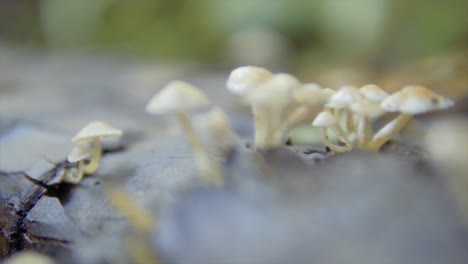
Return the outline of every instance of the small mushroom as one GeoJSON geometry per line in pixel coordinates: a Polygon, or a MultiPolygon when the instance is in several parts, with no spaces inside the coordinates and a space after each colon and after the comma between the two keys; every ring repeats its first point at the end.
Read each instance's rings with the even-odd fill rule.
{"type": "Polygon", "coordinates": [[[445,109],[453,106],[454,102],[449,99],[439,95],[422,86],[407,86],[400,91],[388,97],[388,98],[381,102],[381,106],[385,111],[392,112],[399,111],[401,114],[378,131],[369,144],[369,149],[373,151],[378,151],[391,137],[397,133],[408,123],[412,116],[428,112],[445,109]]]}
{"type": "MultiPolygon", "coordinates": [[[[237,139],[237,137],[232,129],[227,115],[218,106],[209,112],[196,117],[194,124],[195,131],[200,138],[201,144],[206,155],[198,165],[206,171],[214,171],[221,174],[222,168],[222,163],[233,149],[237,139]]],[[[214,179],[217,180],[216,184],[221,185],[223,178],[219,177],[214,179]]]]}
{"type": "Polygon", "coordinates": [[[287,117],[288,128],[291,128],[305,122],[309,122],[316,116],[316,112],[311,110],[316,107],[323,107],[328,101],[335,92],[335,90],[328,88],[323,89],[317,84],[313,83],[309,83],[301,86],[293,92],[292,97],[294,102],[299,105],[291,110],[287,117]]]}
{"type": "Polygon", "coordinates": [[[337,119],[341,116],[342,111],[346,110],[345,114],[347,131],[346,138],[349,139],[349,136],[355,131],[354,122],[354,118],[350,110],[348,109],[351,104],[360,100],[364,98],[356,87],[352,86],[343,86],[337,91],[331,97],[326,105],[326,107],[334,109],[334,114],[337,119]]]}
{"type": "Polygon", "coordinates": [[[353,86],[343,86],[333,94],[327,103],[326,106],[336,109],[345,109],[351,104],[363,98],[363,97],[357,88],[353,86]]]}
{"type": "MultiPolygon", "coordinates": [[[[337,125],[337,121],[335,116],[329,112],[328,111],[324,111],[319,113],[312,123],[313,126],[321,128],[322,135],[322,139],[325,145],[335,152],[345,152],[351,150],[351,147],[348,145],[344,147],[333,144],[328,138],[327,133],[328,128],[335,128],[333,132],[338,133],[335,131],[342,131],[341,133],[345,132],[337,125]]],[[[337,136],[343,136],[338,134],[337,134],[337,136]]]]}
{"type": "Polygon", "coordinates": [[[182,81],[171,81],[149,101],[146,107],[146,111],[152,114],[176,113],[183,132],[188,140],[194,154],[194,158],[203,179],[213,183],[213,182],[217,183],[221,182],[221,174],[218,169],[210,166],[209,158],[203,149],[200,139],[197,136],[194,131],[192,123],[186,111],[195,111],[206,107],[210,105],[210,102],[207,96],[199,89],[192,85],[182,81]]]}
{"type": "MultiPolygon", "coordinates": [[[[101,139],[104,138],[122,136],[122,131],[118,129],[114,128],[107,124],[103,122],[99,121],[95,121],[88,124],[75,135],[72,140],[75,143],[87,143],[92,142],[91,150],[92,152],[89,163],[83,165],[82,170],[84,174],[93,174],[98,168],[101,157],[102,156],[101,139]]],[[[76,160],[78,156],[85,156],[90,154],[82,149],[77,148],[72,150],[71,157],[69,154],[68,160],[76,160]]]]}
{"type": "Polygon", "coordinates": [[[93,149],[83,145],[76,145],[68,155],[68,157],[67,158],[69,162],[73,163],[81,161],[87,159],[91,157],[93,153],[93,149]]]}
{"type": "Polygon", "coordinates": [[[198,135],[200,135],[201,143],[206,152],[214,157],[214,158],[223,160],[227,154],[231,151],[234,146],[237,137],[231,127],[228,117],[221,108],[217,107],[207,113],[196,117],[195,128],[198,135]]]}
{"type": "Polygon", "coordinates": [[[371,120],[381,116],[384,112],[379,103],[365,99],[363,99],[350,105],[350,109],[359,119],[357,130],[357,143],[358,141],[357,147],[366,149],[367,144],[371,139],[372,135],[372,131],[371,120]]]}
{"type": "Polygon", "coordinates": [[[389,95],[388,93],[378,86],[373,84],[369,84],[364,86],[359,89],[359,91],[367,100],[379,103],[386,99],[389,95]]]}
{"type": "Polygon", "coordinates": [[[20,251],[22,252],[18,252],[4,260],[3,264],[52,264],[56,263],[52,258],[46,255],[40,254],[36,252],[30,251],[20,251]]]}
{"type": "Polygon", "coordinates": [[[93,153],[93,149],[82,145],[76,145],[68,155],[67,159],[71,163],[78,163],[78,168],[71,168],[64,174],[63,178],[63,182],[75,184],[79,183],[83,177],[84,173],[83,172],[84,161],[92,157],[93,153]]]}
{"type": "MultiPolygon", "coordinates": [[[[359,104],[363,107],[361,112],[368,117],[364,122],[361,114],[358,118],[358,127],[356,130],[361,130],[361,140],[360,144],[366,144],[370,140],[369,136],[373,136],[367,132],[369,132],[371,128],[370,124],[369,119],[378,117],[382,114],[383,109],[375,104],[379,104],[388,97],[390,96],[388,93],[378,86],[373,84],[369,84],[360,88],[359,91],[368,101],[366,104],[363,100],[357,105],[355,105],[355,110],[360,111],[356,108],[359,108],[359,104]],[[362,130],[362,129],[366,129],[367,133],[362,134],[362,130]],[[373,114],[371,111],[373,110],[377,111],[373,114]]],[[[359,137],[359,131],[358,132],[359,137]]]]}
{"type": "Polygon", "coordinates": [[[289,107],[292,103],[292,98],[291,98],[293,90],[300,86],[300,82],[292,75],[285,73],[278,73],[260,84],[260,86],[252,91],[247,96],[247,101],[252,107],[252,112],[254,117],[255,135],[255,140],[256,146],[262,149],[267,149],[281,145],[285,139],[285,124],[289,107]]]}

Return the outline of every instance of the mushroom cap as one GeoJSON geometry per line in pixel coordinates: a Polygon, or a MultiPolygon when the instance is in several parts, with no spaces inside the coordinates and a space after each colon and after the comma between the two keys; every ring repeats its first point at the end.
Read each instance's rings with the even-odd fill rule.
{"type": "Polygon", "coordinates": [[[208,98],[201,90],[194,86],[185,82],[181,81],[170,81],[165,87],[152,97],[146,107],[146,111],[152,114],[161,114],[169,112],[181,111],[186,110],[194,110],[202,108],[210,105],[210,102],[208,98]]]}
{"type": "Polygon", "coordinates": [[[330,98],[334,93],[335,91],[332,89],[327,88],[323,89],[317,84],[313,83],[308,83],[301,86],[294,91],[292,96],[295,102],[306,105],[311,107],[318,106],[322,106],[327,103],[330,98]]]}
{"type": "Polygon", "coordinates": [[[272,75],[272,77],[261,83],[259,87],[247,95],[247,100],[250,104],[255,105],[278,105],[278,107],[281,107],[290,103],[291,103],[291,97],[294,90],[300,86],[300,82],[297,78],[290,74],[284,73],[280,73],[272,75]]]}
{"type": "Polygon", "coordinates": [[[442,110],[453,106],[454,102],[449,99],[439,95],[422,86],[407,86],[400,91],[388,97],[388,98],[381,102],[381,107],[385,110],[389,112],[394,112],[398,111],[406,114],[415,115],[438,110],[442,110]]]}
{"type": "Polygon", "coordinates": [[[259,84],[268,79],[273,75],[271,72],[263,68],[255,66],[242,66],[244,67],[239,67],[235,69],[231,72],[227,81],[227,89],[232,93],[236,95],[245,95],[251,90],[258,87],[259,84]]]}
{"type": "Polygon", "coordinates": [[[330,98],[332,97],[330,96],[332,96],[337,92],[333,89],[329,88],[325,88],[320,91],[323,93],[330,98]]]}
{"type": "Polygon", "coordinates": [[[88,158],[91,157],[94,151],[93,149],[85,146],[80,145],[76,145],[68,155],[68,161],[72,163],[80,161],[88,158]]]}
{"type": "Polygon", "coordinates": [[[331,113],[326,111],[322,111],[316,116],[312,123],[313,126],[318,127],[329,127],[335,124],[336,124],[336,119],[331,113]]]}
{"type": "Polygon", "coordinates": [[[386,99],[389,95],[388,93],[378,86],[373,84],[369,84],[364,86],[359,89],[360,93],[367,99],[371,101],[378,102],[380,102],[386,99]]]}
{"type": "Polygon", "coordinates": [[[79,142],[90,141],[95,138],[97,137],[101,138],[106,137],[114,137],[121,136],[122,134],[122,130],[117,129],[101,121],[93,121],[80,130],[72,139],[72,141],[76,143],[79,142]]]}
{"type": "Polygon", "coordinates": [[[364,99],[353,103],[350,106],[350,110],[354,113],[358,115],[367,117],[374,118],[378,117],[384,114],[386,112],[382,108],[379,103],[369,100],[364,99]]]}
{"type": "Polygon", "coordinates": [[[272,76],[268,79],[263,82],[261,86],[265,85],[267,87],[280,87],[285,89],[291,91],[297,88],[301,85],[300,81],[294,76],[288,73],[277,73],[272,76]]]}
{"type": "Polygon", "coordinates": [[[363,96],[356,87],[352,86],[344,86],[341,88],[332,95],[326,105],[327,107],[336,108],[345,108],[349,106],[351,104],[363,98],[363,96]]]}

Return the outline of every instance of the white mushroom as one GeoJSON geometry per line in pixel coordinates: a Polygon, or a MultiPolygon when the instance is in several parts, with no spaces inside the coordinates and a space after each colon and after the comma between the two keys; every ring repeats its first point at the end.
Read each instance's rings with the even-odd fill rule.
{"type": "MultiPolygon", "coordinates": [[[[88,124],[75,135],[72,140],[75,143],[87,143],[92,142],[92,155],[88,164],[84,164],[83,169],[83,174],[91,174],[95,172],[98,168],[100,160],[102,155],[101,140],[103,138],[113,137],[117,137],[122,135],[122,131],[111,126],[103,122],[99,121],[95,121],[88,124]]],[[[78,154],[70,153],[74,155],[68,157],[69,159],[76,160],[78,154]]],[[[89,155],[89,152],[84,151],[79,154],[86,156],[89,155]]],[[[75,152],[79,153],[81,150],[75,149],[75,152]]]]}
{"type": "Polygon", "coordinates": [[[216,168],[208,166],[210,165],[209,158],[203,149],[200,140],[196,135],[193,128],[192,123],[186,111],[193,111],[204,108],[210,105],[208,97],[199,89],[192,85],[182,81],[173,81],[169,83],[150,100],[146,107],[146,111],[152,114],[157,114],[176,113],[183,132],[188,140],[194,154],[194,158],[199,168],[202,179],[206,179],[212,183],[217,183],[221,182],[221,172],[216,168]]]}
{"type": "Polygon", "coordinates": [[[294,76],[284,73],[278,73],[260,84],[260,86],[252,91],[247,96],[247,101],[252,107],[252,111],[254,119],[255,133],[255,140],[256,146],[262,149],[266,149],[278,146],[282,144],[285,138],[285,127],[282,122],[286,122],[289,107],[292,103],[292,99],[291,97],[293,90],[299,87],[300,83],[294,76]]]}
{"type": "Polygon", "coordinates": [[[372,132],[371,119],[379,117],[385,112],[378,103],[369,100],[363,99],[350,105],[350,109],[359,119],[357,130],[357,143],[358,141],[357,147],[365,149],[372,136],[372,132]]]}
{"type": "Polygon", "coordinates": [[[67,160],[72,163],[79,162],[83,160],[87,159],[91,157],[93,153],[93,149],[89,147],[82,145],[76,145],[68,155],[67,160]]]}
{"type": "Polygon", "coordinates": [[[84,175],[83,168],[85,160],[91,158],[94,152],[94,149],[83,145],[76,145],[68,155],[67,159],[71,163],[77,163],[78,168],[71,168],[66,171],[63,176],[63,182],[69,183],[76,184],[80,182],[84,175]]]}
{"type": "Polygon", "coordinates": [[[346,108],[351,104],[363,98],[359,91],[356,87],[352,86],[343,86],[333,94],[327,103],[326,106],[331,108],[338,109],[342,109],[346,108]]]}
{"type": "Polygon", "coordinates": [[[334,115],[329,112],[325,111],[319,113],[312,123],[313,126],[321,128],[322,135],[322,139],[325,145],[335,152],[345,152],[351,150],[351,146],[344,146],[346,147],[336,145],[331,142],[328,138],[327,133],[328,128],[332,128],[335,127],[336,131],[341,131],[341,127],[340,129],[338,125],[337,127],[337,121],[334,115]]]}
{"type": "Polygon", "coordinates": [[[434,93],[428,89],[422,86],[408,86],[400,91],[390,96],[381,103],[381,107],[386,111],[391,112],[399,111],[401,114],[396,118],[380,129],[374,136],[372,140],[369,144],[369,149],[373,151],[378,151],[381,147],[386,142],[394,135],[397,133],[408,123],[412,116],[428,112],[445,109],[453,106],[455,104],[451,100],[434,93]]]}
{"type": "Polygon", "coordinates": [[[312,108],[319,107],[323,107],[328,101],[335,92],[335,90],[328,88],[323,89],[317,84],[311,83],[301,85],[301,86],[293,92],[292,97],[297,106],[290,111],[287,118],[287,124],[289,129],[305,122],[309,122],[315,117],[316,113],[312,108]]]}
{"type": "Polygon", "coordinates": [[[346,124],[347,130],[346,139],[349,139],[349,137],[355,130],[354,123],[354,119],[352,114],[350,110],[348,109],[351,104],[360,100],[364,98],[356,87],[352,86],[343,86],[335,93],[331,97],[326,105],[326,107],[334,109],[334,114],[337,119],[339,118],[343,110],[346,110],[345,116],[346,120],[346,124]]]}
{"type": "Polygon", "coordinates": [[[226,155],[233,147],[237,139],[237,137],[231,127],[228,117],[221,108],[217,107],[209,112],[196,117],[194,124],[196,132],[200,137],[202,145],[206,152],[210,154],[217,159],[223,159],[226,155]]]}
{"type": "Polygon", "coordinates": [[[3,264],[52,264],[56,263],[51,257],[31,251],[21,251],[23,252],[18,252],[4,260],[3,264]]]}
{"type": "Polygon", "coordinates": [[[373,84],[369,84],[364,86],[359,89],[359,92],[368,100],[379,103],[384,100],[389,96],[390,96],[388,93],[378,86],[373,84]]]}

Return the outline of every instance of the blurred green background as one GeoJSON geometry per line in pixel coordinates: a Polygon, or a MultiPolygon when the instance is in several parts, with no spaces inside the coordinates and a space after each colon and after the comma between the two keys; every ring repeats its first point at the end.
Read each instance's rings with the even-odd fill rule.
{"type": "Polygon", "coordinates": [[[358,65],[369,67],[383,68],[435,54],[456,50],[464,50],[468,45],[468,1],[392,0],[237,0],[37,0],[1,0],[0,5],[0,42],[5,43],[21,44],[47,50],[69,50],[125,56],[145,60],[193,62],[228,65],[257,64],[276,69],[288,69],[295,70],[319,66],[358,65]]]}

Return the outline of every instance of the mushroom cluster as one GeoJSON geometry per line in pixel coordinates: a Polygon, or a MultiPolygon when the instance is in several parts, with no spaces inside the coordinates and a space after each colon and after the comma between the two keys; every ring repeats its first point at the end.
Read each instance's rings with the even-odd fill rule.
{"type": "Polygon", "coordinates": [[[117,137],[122,135],[122,131],[100,121],[95,121],[88,124],[75,135],[72,140],[76,144],[68,156],[68,161],[72,163],[78,163],[78,170],[74,173],[69,173],[65,174],[63,181],[69,183],[75,184],[80,182],[84,175],[94,174],[98,169],[102,154],[101,139],[106,138],[117,137]]]}
{"type": "Polygon", "coordinates": [[[233,94],[241,97],[242,102],[249,104],[253,114],[255,134],[254,138],[256,147],[262,149],[267,149],[279,146],[285,142],[288,132],[293,128],[311,122],[313,126],[321,128],[323,141],[325,145],[335,152],[346,152],[356,148],[369,151],[378,151],[391,137],[397,133],[406,125],[413,115],[445,109],[454,105],[452,101],[433,92],[423,86],[408,86],[391,95],[376,85],[365,85],[359,89],[353,86],[344,86],[337,90],[322,87],[315,83],[302,83],[292,75],[284,73],[275,74],[261,67],[249,66],[243,66],[233,70],[228,78],[227,85],[228,90],[233,94]],[[399,116],[383,127],[374,136],[372,122],[388,112],[400,112],[399,116]],[[330,129],[339,138],[340,144],[335,144],[327,138],[330,129]],[[323,111],[316,115],[317,107],[323,107],[323,111]],[[339,121],[344,118],[346,124],[342,127],[339,121]]]}
{"type": "MultiPolygon", "coordinates": [[[[349,86],[343,87],[334,94],[325,105],[324,113],[334,113],[328,115],[331,125],[325,126],[332,129],[339,137],[344,146],[335,145],[327,140],[323,142],[334,151],[341,152],[349,151],[355,148],[374,152],[379,150],[389,139],[400,131],[408,122],[412,116],[438,110],[442,110],[453,106],[455,104],[449,99],[441,96],[422,86],[406,86],[401,90],[391,95],[376,85],[366,85],[359,89],[355,87],[349,86]],[[373,130],[372,121],[389,112],[397,112],[401,113],[397,117],[381,128],[374,135],[373,130]],[[344,115],[346,122],[346,129],[341,128],[336,124],[341,115],[344,115]]],[[[313,125],[320,127],[324,127],[323,122],[319,122],[320,114],[314,121],[313,125]]]]}
{"type": "Polygon", "coordinates": [[[329,89],[322,89],[315,83],[303,84],[295,77],[290,74],[284,73],[273,73],[260,67],[250,66],[244,66],[236,69],[231,72],[227,82],[227,88],[231,93],[240,97],[243,102],[251,106],[254,122],[254,139],[256,147],[262,149],[268,149],[282,145],[286,140],[288,131],[297,126],[311,121],[314,116],[314,107],[322,105],[326,102],[333,90],[329,89]]]}

